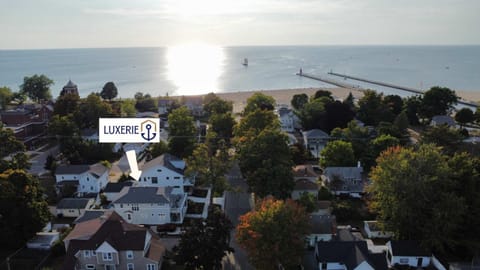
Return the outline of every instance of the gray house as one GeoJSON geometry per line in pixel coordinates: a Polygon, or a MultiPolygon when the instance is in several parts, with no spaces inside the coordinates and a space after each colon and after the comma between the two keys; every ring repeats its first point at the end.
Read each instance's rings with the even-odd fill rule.
{"type": "Polygon", "coordinates": [[[105,214],[97,218],[93,219],[77,224],[64,240],[66,251],[63,267],[64,270],[79,269],[132,270],[136,269],[157,270],[161,268],[166,248],[155,233],[148,229],[137,225],[129,224],[116,213],[108,210],[105,214]]]}
{"type": "Polygon", "coordinates": [[[324,169],[324,174],[322,178],[333,194],[338,195],[345,194],[350,196],[359,198],[364,192],[365,182],[362,177],[363,167],[328,167],[324,169]]]}
{"type": "Polygon", "coordinates": [[[326,145],[330,138],[328,134],[323,131],[319,129],[314,129],[302,132],[305,147],[314,157],[318,158],[320,155],[320,153],[326,145]]]}

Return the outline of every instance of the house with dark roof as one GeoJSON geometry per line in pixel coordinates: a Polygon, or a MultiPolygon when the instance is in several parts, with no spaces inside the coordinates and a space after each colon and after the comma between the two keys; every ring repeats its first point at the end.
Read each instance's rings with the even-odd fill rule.
{"type": "Polygon", "coordinates": [[[62,198],[64,199],[60,200],[56,207],[56,215],[60,217],[78,217],[84,214],[86,210],[91,208],[94,204],[95,200],[92,198],[62,198]]]}
{"type": "Polygon", "coordinates": [[[79,269],[137,269],[156,270],[160,269],[163,261],[163,257],[166,250],[165,246],[154,232],[144,227],[128,223],[119,215],[113,211],[108,211],[100,217],[79,223],[74,228],[66,237],[64,240],[66,251],[63,267],[64,270],[79,269]]]}
{"type": "Polygon", "coordinates": [[[325,147],[327,143],[330,139],[329,135],[323,131],[319,129],[311,129],[313,130],[309,130],[302,132],[305,148],[316,158],[320,157],[321,152],[325,147]]]}
{"type": "Polygon", "coordinates": [[[103,209],[87,209],[83,214],[76,218],[73,222],[73,224],[76,224],[90,220],[98,218],[104,215],[106,211],[103,209]]]}
{"type": "Polygon", "coordinates": [[[183,221],[187,211],[187,194],[171,187],[143,187],[134,186],[123,188],[117,198],[112,203],[116,212],[130,223],[146,225],[181,224],[183,221]]]}
{"type": "Polygon", "coordinates": [[[366,242],[364,241],[319,241],[315,247],[315,259],[318,264],[318,270],[325,270],[384,270],[388,269],[384,254],[375,254],[369,253],[366,242]]]}
{"type": "Polygon", "coordinates": [[[310,228],[310,232],[307,236],[307,241],[310,247],[315,247],[315,244],[319,241],[329,241],[333,239],[333,237],[336,233],[336,226],[337,228],[336,217],[333,215],[327,215],[311,214],[309,217],[310,228]]]}
{"type": "Polygon", "coordinates": [[[300,198],[303,194],[310,194],[316,198],[318,197],[318,192],[319,188],[317,183],[314,183],[306,179],[304,179],[294,180],[295,184],[291,194],[292,199],[296,200],[300,198]]]}
{"type": "Polygon", "coordinates": [[[125,181],[121,182],[114,182],[116,183],[109,182],[105,187],[103,190],[103,195],[105,195],[106,199],[111,202],[117,198],[121,190],[125,187],[136,185],[138,183],[135,181],[125,181]]]}
{"type": "Polygon", "coordinates": [[[97,163],[92,165],[62,165],[57,168],[55,174],[57,188],[61,188],[64,184],[69,184],[77,186],[77,194],[82,195],[89,193],[98,193],[107,185],[108,179],[109,169],[101,164],[97,163]]]}
{"type": "Polygon", "coordinates": [[[330,189],[333,194],[336,195],[346,194],[352,197],[360,198],[364,192],[365,185],[366,185],[365,181],[362,176],[363,171],[362,167],[356,166],[358,167],[329,167],[325,168],[322,178],[325,183],[330,189]]]}
{"type": "Polygon", "coordinates": [[[420,267],[424,268],[430,265],[432,254],[420,246],[420,244],[418,241],[406,240],[392,240],[386,243],[388,249],[387,252],[387,261],[389,266],[392,267],[396,265],[405,265],[413,267],[420,267]]]}
{"type": "Polygon", "coordinates": [[[145,163],[140,169],[142,172],[138,182],[139,186],[154,187],[172,187],[179,190],[182,192],[188,192],[192,189],[195,179],[184,176],[184,171],[186,165],[184,161],[170,154],[164,154],[145,163]]]}

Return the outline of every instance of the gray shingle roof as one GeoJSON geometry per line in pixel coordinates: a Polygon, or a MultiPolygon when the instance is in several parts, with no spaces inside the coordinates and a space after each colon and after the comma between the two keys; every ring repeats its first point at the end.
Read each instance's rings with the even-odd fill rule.
{"type": "Polygon", "coordinates": [[[109,168],[107,168],[101,164],[97,163],[98,164],[88,165],[65,165],[59,166],[56,170],[55,174],[57,175],[68,174],[81,174],[87,172],[89,172],[97,178],[104,174],[108,169],[109,168]]]}
{"type": "Polygon", "coordinates": [[[361,174],[363,170],[361,167],[328,167],[324,169],[324,174],[331,179],[334,175],[340,176],[340,177],[344,179],[347,178],[361,179],[361,174]]]}
{"type": "Polygon", "coordinates": [[[120,192],[123,188],[128,186],[132,186],[134,182],[132,181],[127,181],[123,182],[111,183],[110,182],[107,184],[104,190],[104,192],[109,193],[113,193],[120,192]]]}
{"type": "Polygon", "coordinates": [[[75,219],[73,223],[76,224],[83,222],[101,217],[106,212],[103,210],[86,210],[83,215],[80,216],[76,219],[75,219]]]}
{"type": "Polygon", "coordinates": [[[334,234],[336,230],[336,220],[335,216],[331,215],[310,215],[309,220],[311,227],[311,233],[314,234],[334,234]]]}
{"type": "Polygon", "coordinates": [[[56,208],[59,209],[85,209],[85,208],[91,199],[87,198],[64,198],[58,203],[56,208]]]}
{"type": "Polygon", "coordinates": [[[321,241],[317,243],[318,256],[317,259],[318,262],[324,262],[341,263],[345,265],[349,269],[355,269],[359,265],[364,262],[366,262],[376,270],[381,270],[386,269],[386,259],[384,255],[382,260],[376,256],[371,257],[371,255],[368,251],[367,244],[365,241],[348,241],[344,242],[340,241],[333,241],[327,242],[321,241]]]}
{"type": "Polygon", "coordinates": [[[183,171],[175,167],[171,162],[172,161],[182,161],[182,160],[170,154],[166,153],[156,158],[149,161],[150,162],[145,163],[141,169],[143,171],[145,171],[149,169],[158,165],[163,166],[173,171],[183,175],[183,171]]]}
{"type": "Polygon", "coordinates": [[[170,187],[125,187],[120,193],[117,199],[112,203],[157,203],[166,204],[170,202],[171,198],[171,194],[172,188],[170,187]]]}
{"type": "Polygon", "coordinates": [[[329,138],[329,135],[323,131],[319,129],[313,129],[311,130],[305,131],[304,134],[308,139],[317,138],[329,138]]]}

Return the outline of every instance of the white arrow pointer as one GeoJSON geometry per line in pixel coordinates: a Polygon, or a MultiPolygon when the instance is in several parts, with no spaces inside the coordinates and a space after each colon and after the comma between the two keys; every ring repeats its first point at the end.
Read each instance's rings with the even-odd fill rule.
{"type": "Polygon", "coordinates": [[[138,181],[142,172],[138,169],[138,165],[137,161],[136,154],[135,150],[131,150],[126,152],[127,159],[129,164],[131,173],[130,174],[131,177],[138,181]]]}

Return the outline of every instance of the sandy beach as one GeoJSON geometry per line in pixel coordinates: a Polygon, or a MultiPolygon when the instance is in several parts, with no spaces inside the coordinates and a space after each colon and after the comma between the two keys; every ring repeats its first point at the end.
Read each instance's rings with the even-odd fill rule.
{"type": "MultiPolygon", "coordinates": [[[[246,103],[246,101],[253,93],[260,92],[273,97],[276,101],[277,104],[285,104],[289,105],[291,100],[294,95],[304,93],[311,97],[317,90],[329,90],[336,99],[345,99],[348,95],[350,91],[355,98],[361,98],[363,94],[362,90],[358,89],[338,88],[301,88],[297,89],[289,89],[267,90],[261,90],[243,91],[223,93],[214,93],[222,99],[228,100],[233,102],[234,113],[238,113],[242,111],[246,103]]],[[[480,92],[464,91],[460,91],[456,90],[457,95],[463,99],[461,100],[472,102],[480,102],[480,92]]]]}

